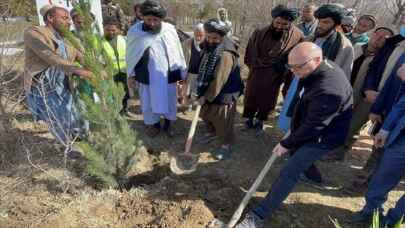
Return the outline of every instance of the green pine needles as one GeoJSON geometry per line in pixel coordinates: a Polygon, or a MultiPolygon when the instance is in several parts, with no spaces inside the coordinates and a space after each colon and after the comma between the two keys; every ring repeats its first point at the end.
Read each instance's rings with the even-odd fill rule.
{"type": "MultiPolygon", "coordinates": [[[[84,26],[81,32],[81,39],[79,40],[73,33],[66,31],[64,35],[70,43],[83,52],[84,56],[83,66],[94,74],[94,78],[90,81],[86,81],[82,79],[76,79],[77,88],[88,88],[86,89],[76,89],[75,93],[78,98],[79,107],[84,118],[90,125],[90,131],[86,138],[75,144],[82,150],[83,154],[87,161],[85,171],[92,177],[93,177],[104,187],[122,188],[127,178],[127,175],[135,161],[135,155],[141,144],[136,135],[130,128],[125,118],[119,114],[122,107],[122,100],[125,94],[123,86],[113,81],[113,73],[114,71],[112,61],[106,54],[101,45],[102,38],[99,32],[94,32],[93,19],[90,13],[90,0],[80,0],[73,6],[84,19],[84,26]]],[[[101,31],[97,27],[96,31],[101,31]]]]}

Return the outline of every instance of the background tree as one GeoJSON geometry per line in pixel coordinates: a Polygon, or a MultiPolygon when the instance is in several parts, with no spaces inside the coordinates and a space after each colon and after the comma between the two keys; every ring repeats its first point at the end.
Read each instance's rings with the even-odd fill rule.
{"type": "Polygon", "coordinates": [[[9,17],[16,16],[30,16],[35,15],[36,11],[35,2],[34,0],[4,0],[0,1],[0,15],[9,17]]]}
{"type": "Polygon", "coordinates": [[[392,24],[397,25],[399,24],[400,20],[405,13],[405,0],[386,0],[386,6],[389,12],[392,14],[393,18],[392,24]]]}

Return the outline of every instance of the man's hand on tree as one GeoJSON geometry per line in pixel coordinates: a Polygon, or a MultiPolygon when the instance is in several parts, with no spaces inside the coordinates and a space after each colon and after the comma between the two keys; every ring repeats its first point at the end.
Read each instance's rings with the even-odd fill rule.
{"type": "Polygon", "coordinates": [[[73,71],[73,75],[74,74],[85,80],[92,80],[94,78],[94,74],[90,71],[86,70],[82,68],[78,68],[80,69],[76,69],[73,71]]]}

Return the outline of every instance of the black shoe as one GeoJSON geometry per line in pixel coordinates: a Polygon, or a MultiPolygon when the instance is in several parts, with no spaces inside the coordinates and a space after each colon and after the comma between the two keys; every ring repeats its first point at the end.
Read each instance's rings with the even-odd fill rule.
{"type": "Polygon", "coordinates": [[[306,175],[302,174],[301,174],[299,178],[299,180],[301,183],[318,190],[325,191],[323,190],[332,191],[337,191],[342,189],[344,187],[333,183],[331,183],[327,181],[319,181],[321,182],[308,178],[306,175]]]}
{"type": "Polygon", "coordinates": [[[165,129],[164,130],[164,131],[169,138],[173,138],[174,136],[174,132],[170,126],[169,128],[165,129]]]}
{"type": "Polygon", "coordinates": [[[245,126],[243,130],[246,131],[247,131],[254,128],[254,120],[250,118],[245,122],[245,126]]]}
{"type": "Polygon", "coordinates": [[[161,127],[160,126],[160,122],[159,122],[157,123],[156,123],[152,125],[148,125],[146,128],[146,133],[149,137],[153,138],[157,136],[160,132],[161,127]]]}
{"type": "Polygon", "coordinates": [[[72,159],[70,160],[75,160],[84,158],[84,156],[79,151],[72,149],[73,150],[69,150],[66,154],[67,158],[72,159]]]}
{"type": "Polygon", "coordinates": [[[165,131],[169,129],[171,125],[171,121],[167,119],[164,119],[163,130],[165,131]]]}
{"type": "Polygon", "coordinates": [[[374,214],[367,214],[362,211],[358,211],[360,212],[355,212],[351,218],[347,220],[348,223],[355,224],[368,224],[372,221],[373,215],[374,214]]]}
{"type": "Polygon", "coordinates": [[[174,133],[171,127],[171,121],[167,119],[164,120],[163,130],[167,135],[167,136],[171,138],[174,137],[174,133]]]}
{"type": "Polygon", "coordinates": [[[309,178],[304,174],[300,174],[299,179],[300,182],[309,186],[314,187],[314,188],[323,190],[323,182],[321,181],[316,181],[310,178],[309,178]]]}
{"type": "Polygon", "coordinates": [[[219,137],[214,134],[208,133],[205,135],[200,139],[199,139],[197,143],[200,144],[207,144],[217,139],[219,137]]]}
{"type": "Polygon", "coordinates": [[[254,125],[255,132],[256,136],[259,136],[263,134],[264,132],[264,128],[263,121],[258,120],[254,125]]]}

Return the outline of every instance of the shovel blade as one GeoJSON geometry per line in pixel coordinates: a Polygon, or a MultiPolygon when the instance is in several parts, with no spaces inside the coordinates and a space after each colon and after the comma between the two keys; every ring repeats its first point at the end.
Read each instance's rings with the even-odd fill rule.
{"type": "Polygon", "coordinates": [[[197,167],[198,163],[198,156],[194,155],[186,154],[182,154],[172,158],[170,162],[170,168],[173,173],[177,175],[184,175],[189,174],[195,171],[197,167]]]}
{"type": "Polygon", "coordinates": [[[225,223],[222,221],[218,219],[216,219],[212,220],[208,225],[207,228],[228,228],[226,223],[225,223]]]}

